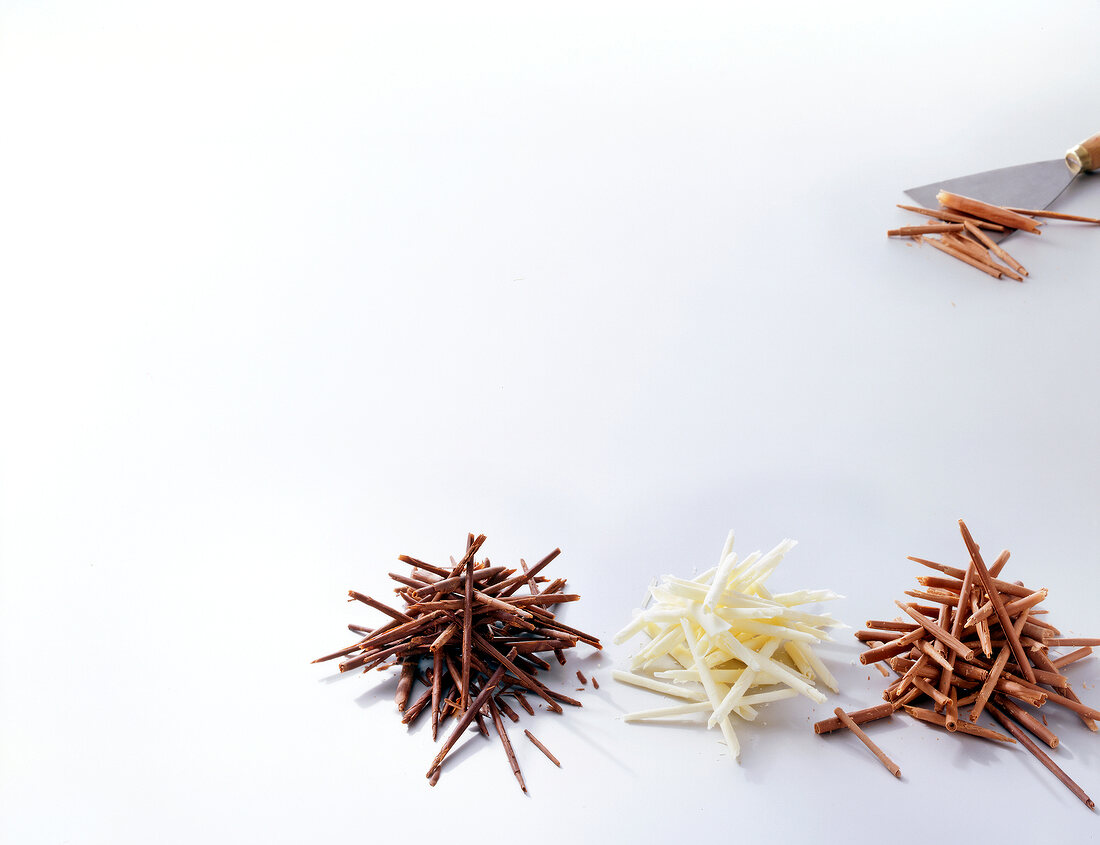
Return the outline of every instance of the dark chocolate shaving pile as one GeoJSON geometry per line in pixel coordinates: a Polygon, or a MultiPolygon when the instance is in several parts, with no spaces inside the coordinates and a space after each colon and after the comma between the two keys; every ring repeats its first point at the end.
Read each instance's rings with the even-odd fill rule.
{"type": "MultiPolygon", "coordinates": [[[[364,636],[354,644],[313,661],[322,662],[343,657],[339,671],[402,668],[396,698],[403,722],[410,725],[426,712],[430,714],[433,740],[449,717],[456,723],[427,773],[431,785],[437,782],[445,757],[472,722],[487,737],[491,721],[519,785],[527,790],[501,715],[517,723],[520,718],[507,699],[533,716],[532,695],[554,712],[562,712],[561,705],[580,706],[580,702],[546,686],[536,675],[553,665],[538,655],[552,653],[560,665],[566,662],[565,652],[582,642],[600,650],[600,640],[555,619],[554,606],[578,600],[580,595],[563,593],[565,579],[550,580],[540,573],[561,553],[557,548],[529,569],[522,559],[519,570],[491,565],[487,558],[477,563],[475,557],[487,538],[470,534],[463,558],[446,569],[404,555],[398,558],[413,568],[408,576],[390,573],[405,606],[401,611],[353,590],[349,599],[364,603],[390,618],[375,630],[349,624],[351,630],[364,636]],[[417,695],[417,683],[425,688],[417,695]]],[[[550,756],[544,747],[526,730],[530,741],[550,756]]]]}

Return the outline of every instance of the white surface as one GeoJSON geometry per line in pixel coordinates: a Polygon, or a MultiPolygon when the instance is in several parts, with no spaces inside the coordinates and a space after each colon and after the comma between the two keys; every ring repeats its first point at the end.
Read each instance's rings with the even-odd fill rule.
{"type": "MultiPolygon", "coordinates": [[[[843,693],[816,710],[801,698],[765,708],[766,729],[743,729],[743,766],[731,765],[712,730],[624,725],[615,716],[659,700],[609,680],[630,650],[614,647],[570,665],[602,680],[582,711],[523,720],[564,762],[560,772],[517,737],[531,798],[522,798],[497,746],[462,754],[433,791],[422,778],[435,749],[423,730],[406,737],[382,677],[330,679],[307,661],[348,641],[345,622],[371,618],[342,601],[347,588],[379,593],[400,552],[437,560],[458,549],[467,530],[485,531],[494,562],[565,550],[552,568],[585,597],[565,618],[605,638],[623,624],[652,575],[708,567],[730,526],[744,551],[799,538],[774,587],[831,587],[849,596],[829,609],[853,624],[888,613],[916,573],[906,554],[962,561],[955,519],[964,516],[986,550],[1013,549],[1008,574],[1051,589],[1051,620],[1080,635],[1100,632],[1097,612],[1100,229],[1050,224],[1040,240],[1017,236],[1006,244],[1033,273],[1027,283],[995,282],[932,251],[886,241],[906,185],[1053,156],[1096,130],[1096,3],[893,5],[888,4],[608,5],[417,7],[214,4],[153,12],[144,4],[7,4],[0,16],[0,286],[0,840],[15,843],[360,841],[447,825],[449,841],[471,841],[498,824],[467,808],[494,799],[507,827],[535,819],[540,836],[579,838],[780,835],[780,841],[876,842],[910,813],[942,812],[942,830],[1040,833],[1053,817],[1067,842],[1096,839],[1096,818],[1023,752],[945,737],[902,719],[871,732],[904,771],[899,784],[848,737],[815,738],[809,722],[833,709],[877,702],[882,678],[853,664],[856,649],[845,636],[826,653],[843,693]]],[[[1059,718],[1064,766],[1100,798],[1100,737],[1059,718]]],[[[1070,196],[1062,207],[1100,214],[1100,183],[1070,196]]],[[[1096,661],[1072,671],[1095,701],[1096,661]]]]}

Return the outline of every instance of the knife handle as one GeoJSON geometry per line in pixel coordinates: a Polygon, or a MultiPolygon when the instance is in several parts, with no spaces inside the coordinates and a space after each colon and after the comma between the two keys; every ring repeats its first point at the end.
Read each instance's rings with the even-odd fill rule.
{"type": "Polygon", "coordinates": [[[1066,154],[1066,164],[1074,174],[1100,169],[1100,133],[1097,133],[1070,150],[1066,154]]]}

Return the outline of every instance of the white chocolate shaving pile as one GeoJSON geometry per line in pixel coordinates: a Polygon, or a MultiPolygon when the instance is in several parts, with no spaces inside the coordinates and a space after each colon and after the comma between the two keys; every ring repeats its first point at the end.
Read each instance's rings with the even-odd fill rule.
{"type": "Polygon", "coordinates": [[[828,614],[814,614],[795,609],[802,605],[842,598],[830,590],[806,590],[772,595],[763,584],[797,542],[785,539],[765,555],[756,551],[741,561],[733,550],[734,533],[730,531],[717,566],[691,580],[667,575],[648,589],[644,609],[635,611],[632,621],[613,638],[618,645],[641,633],[650,639],[631,659],[629,672],[613,671],[613,679],[682,700],[676,705],[628,713],[622,718],[631,722],[703,712],[708,714],[707,728],[719,727],[734,759],[740,759],[740,745],[730,717],[753,721],[759,705],[801,694],[821,704],[826,698],[816,686],[817,680],[834,692],[838,692],[836,680],[812,649],[812,644],[829,639],[826,629],[843,625],[828,614]]]}

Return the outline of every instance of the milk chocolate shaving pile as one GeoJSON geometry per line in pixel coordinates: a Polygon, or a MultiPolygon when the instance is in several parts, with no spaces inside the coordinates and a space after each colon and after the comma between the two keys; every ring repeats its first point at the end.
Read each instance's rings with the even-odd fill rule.
{"type": "MultiPolygon", "coordinates": [[[[1088,655],[1100,639],[1065,637],[1041,616],[1046,612],[1038,608],[1049,593],[997,578],[1010,556],[1006,550],[988,567],[964,522],[958,522],[971,560],[965,570],[914,557],[909,559],[938,573],[916,579],[923,589],[905,593],[923,603],[895,603],[904,615],[891,621],[871,620],[855,636],[870,647],[860,658],[865,665],[885,660],[898,677],[884,692],[885,704],[848,714],[854,723],[868,723],[902,709],[915,718],[945,730],[1024,746],[1091,810],[1096,806],[1080,787],[1026,734],[1025,730],[1053,749],[1059,746],[1059,738],[1029,710],[1052,704],[1074,712],[1089,730],[1096,732],[1100,711],[1081,702],[1061,669],[1088,655]],[[1012,737],[977,723],[984,711],[990,714],[1012,737]],[[1050,650],[1068,646],[1084,646],[1059,657],[1050,650]]],[[[842,727],[841,720],[832,717],[815,725],[815,732],[827,733],[842,727]]]]}

